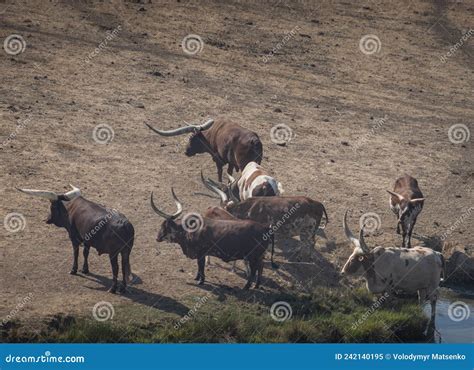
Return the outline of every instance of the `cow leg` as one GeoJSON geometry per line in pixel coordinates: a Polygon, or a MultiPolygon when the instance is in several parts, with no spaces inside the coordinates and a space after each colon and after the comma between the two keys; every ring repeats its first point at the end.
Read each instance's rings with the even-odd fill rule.
{"type": "Polygon", "coordinates": [[[438,297],[438,294],[439,292],[437,288],[433,290],[429,297],[431,306],[431,322],[435,323],[434,322],[436,314],[436,305],[438,297]]]}
{"type": "Polygon", "coordinates": [[[197,276],[199,281],[198,283],[199,285],[203,285],[205,281],[205,256],[201,256],[203,257],[198,257],[198,276],[197,276]]]}
{"type": "Polygon", "coordinates": [[[416,222],[416,218],[409,224],[408,229],[408,248],[411,248],[411,238],[414,227],[416,222]]]}
{"type": "Polygon", "coordinates": [[[74,275],[77,274],[78,266],[79,247],[79,244],[73,244],[73,264],[70,274],[74,275]]]}
{"type": "Polygon", "coordinates": [[[401,232],[400,229],[400,222],[397,221],[397,227],[396,232],[399,236],[401,232]]]}
{"type": "Polygon", "coordinates": [[[128,268],[129,270],[129,253],[130,252],[126,251],[121,253],[121,257],[122,277],[122,286],[119,287],[119,292],[121,293],[126,291],[129,273],[128,268]]]}
{"type": "Polygon", "coordinates": [[[257,262],[256,264],[253,260],[251,261],[250,262],[250,274],[248,277],[247,283],[246,284],[243,289],[246,290],[248,290],[255,279],[256,274],[258,266],[257,262]]]}
{"type": "Polygon", "coordinates": [[[402,244],[402,248],[407,248],[408,241],[407,238],[408,238],[407,227],[403,222],[401,226],[402,230],[402,237],[403,239],[402,244]]]}
{"type": "Polygon", "coordinates": [[[263,265],[264,267],[263,259],[263,255],[261,259],[259,262],[258,270],[257,273],[257,277],[256,282],[255,289],[258,289],[260,286],[260,284],[263,272],[263,265]]]}
{"type": "Polygon", "coordinates": [[[229,163],[227,170],[227,173],[232,176],[234,168],[234,166],[233,165],[229,163]]]}
{"type": "Polygon", "coordinates": [[[220,164],[216,162],[217,171],[218,175],[218,181],[221,182],[222,182],[223,166],[220,164]]]}
{"type": "Polygon", "coordinates": [[[114,255],[114,256],[111,255],[109,256],[110,260],[112,269],[113,279],[113,283],[110,289],[109,290],[110,293],[116,293],[117,287],[118,272],[119,268],[118,263],[118,255],[114,255]]]}
{"type": "Polygon", "coordinates": [[[89,253],[90,247],[91,246],[88,246],[84,245],[83,255],[84,259],[82,270],[82,273],[87,274],[89,273],[88,260],[89,253]]]}

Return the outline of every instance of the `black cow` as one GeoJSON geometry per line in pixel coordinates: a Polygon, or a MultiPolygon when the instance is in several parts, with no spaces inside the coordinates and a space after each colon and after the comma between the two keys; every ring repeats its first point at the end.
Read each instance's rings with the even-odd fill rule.
{"type": "MultiPolygon", "coordinates": [[[[255,288],[259,287],[263,271],[263,257],[270,241],[265,235],[270,231],[268,227],[252,221],[227,219],[223,220],[203,217],[197,219],[198,225],[191,230],[186,227],[186,220],[178,219],[182,212],[182,206],[172,188],[172,194],[178,209],[173,215],[167,214],[156,207],[153,200],[153,192],[151,196],[151,208],[159,215],[165,219],[160,228],[157,238],[158,242],[166,241],[179,244],[183,252],[188,258],[197,259],[198,265],[198,273],[196,278],[201,286],[205,281],[205,256],[212,256],[217,257],[226,262],[238,260],[247,260],[250,267],[250,273],[244,289],[249,289],[256,276],[256,283],[255,288]]],[[[272,259],[274,251],[272,242],[272,259]]]]}
{"type": "Polygon", "coordinates": [[[113,283],[108,292],[115,293],[117,289],[117,279],[119,270],[118,261],[118,254],[121,254],[121,259],[123,279],[123,286],[119,288],[119,292],[125,291],[128,279],[131,274],[131,270],[129,258],[134,242],[134,228],[125,216],[114,209],[109,209],[82,197],[79,189],[71,185],[73,190],[63,194],[46,191],[27,189],[16,189],[24,193],[51,200],[50,214],[46,222],[66,229],[72,242],[74,259],[71,274],[77,274],[79,248],[80,244],[84,245],[84,261],[82,272],[86,274],[89,272],[88,261],[89,250],[91,246],[97,249],[99,255],[108,254],[110,259],[113,275],[113,283]]]}

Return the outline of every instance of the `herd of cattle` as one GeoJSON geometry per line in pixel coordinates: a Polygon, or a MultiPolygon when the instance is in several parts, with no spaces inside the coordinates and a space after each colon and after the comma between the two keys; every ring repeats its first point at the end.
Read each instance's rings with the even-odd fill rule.
{"type": "MultiPolygon", "coordinates": [[[[184,254],[189,258],[197,260],[198,268],[196,279],[204,285],[206,256],[216,257],[226,262],[244,260],[248,266],[247,281],[244,289],[249,289],[254,280],[258,289],[262,276],[264,254],[271,243],[273,267],[274,236],[282,239],[298,236],[304,248],[314,248],[314,241],[323,216],[329,221],[323,204],[306,196],[283,196],[283,186],[260,166],[263,156],[263,146],[257,134],[231,122],[210,120],[201,125],[188,125],[174,130],[164,131],[146,125],[156,133],[163,136],[172,136],[191,133],[185,154],[190,157],[200,153],[210,153],[217,167],[218,182],[214,181],[201,175],[201,180],[206,188],[214,193],[208,196],[220,198],[220,206],[209,207],[198,220],[200,226],[191,230],[180,217],[184,208],[172,188],[171,193],[177,208],[176,213],[168,214],[158,208],[151,193],[151,206],[155,213],[164,218],[157,236],[157,242],[166,241],[179,244],[184,254]],[[224,183],[222,177],[224,165],[228,165],[227,173],[228,183],[224,183]],[[237,181],[232,176],[234,169],[242,173],[237,181]]],[[[342,269],[342,274],[362,273],[366,279],[368,290],[374,294],[396,291],[418,293],[420,301],[430,300],[434,317],[439,284],[444,266],[443,255],[428,248],[418,246],[411,249],[410,239],[417,218],[423,207],[424,199],[416,179],[406,175],[396,180],[394,190],[390,192],[390,207],[397,217],[397,233],[403,232],[402,247],[377,247],[371,250],[364,241],[364,226],[360,229],[359,238],[354,237],[347,224],[347,210],[344,216],[343,225],[346,236],[354,247],[353,252],[342,269]]],[[[99,254],[108,253],[112,267],[113,282],[110,292],[125,291],[131,272],[129,260],[134,241],[134,227],[122,213],[83,198],[79,189],[75,187],[70,191],[60,195],[54,192],[29,189],[17,189],[24,193],[51,200],[50,215],[47,222],[66,229],[72,242],[74,259],[71,274],[77,274],[79,246],[84,245],[84,262],[82,272],[88,273],[88,256],[90,247],[96,248],[99,254]],[[118,287],[118,254],[121,258],[123,284],[118,287]]]]}

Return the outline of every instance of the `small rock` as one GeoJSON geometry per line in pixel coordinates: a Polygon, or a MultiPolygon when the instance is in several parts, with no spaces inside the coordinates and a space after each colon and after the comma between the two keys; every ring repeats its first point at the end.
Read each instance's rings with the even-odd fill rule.
{"type": "Polygon", "coordinates": [[[182,268],[180,268],[179,271],[180,272],[184,273],[186,271],[182,268]]]}
{"type": "Polygon", "coordinates": [[[143,7],[142,7],[138,10],[142,12],[146,11],[147,10],[143,7]]]}
{"type": "Polygon", "coordinates": [[[283,112],[282,111],[280,108],[276,108],[275,107],[274,112],[279,113],[283,112]]]}
{"type": "Polygon", "coordinates": [[[349,146],[349,143],[346,141],[342,141],[341,144],[345,146],[349,146]]]}

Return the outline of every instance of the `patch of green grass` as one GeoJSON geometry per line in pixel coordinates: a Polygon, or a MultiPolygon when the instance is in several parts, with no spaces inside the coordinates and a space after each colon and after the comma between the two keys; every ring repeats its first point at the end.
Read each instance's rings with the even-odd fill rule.
{"type": "MultiPolygon", "coordinates": [[[[98,322],[91,318],[78,318],[71,320],[58,320],[64,324],[46,328],[40,337],[28,340],[59,342],[120,342],[195,343],[278,343],[367,342],[420,342],[428,340],[423,333],[427,324],[427,320],[420,306],[412,301],[402,300],[383,304],[374,308],[374,297],[362,289],[350,292],[345,289],[319,288],[312,294],[281,294],[264,297],[265,301],[253,304],[231,299],[221,303],[210,298],[189,320],[179,322],[180,317],[161,314],[157,310],[147,322],[139,315],[134,315],[134,309],[124,307],[126,314],[105,322],[98,322]],[[270,305],[277,301],[284,301],[290,304],[292,311],[292,319],[282,322],[276,322],[270,315],[270,305]],[[126,322],[125,316],[139,318],[133,321],[126,322]]],[[[5,341],[21,341],[18,329],[3,335],[5,341]]]]}

